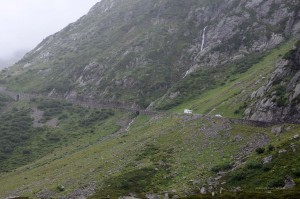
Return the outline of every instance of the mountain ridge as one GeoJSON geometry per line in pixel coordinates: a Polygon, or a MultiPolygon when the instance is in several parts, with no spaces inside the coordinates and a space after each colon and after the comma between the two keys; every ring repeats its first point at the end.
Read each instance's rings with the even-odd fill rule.
{"type": "Polygon", "coordinates": [[[240,59],[245,56],[256,52],[260,53],[273,48],[286,40],[286,38],[299,32],[299,19],[297,11],[297,3],[293,1],[270,1],[266,2],[258,1],[253,2],[229,0],[224,3],[217,1],[210,2],[206,1],[158,1],[153,2],[139,1],[102,1],[95,5],[89,13],[76,22],[68,26],[60,32],[47,38],[15,66],[18,80],[14,78],[14,72],[10,73],[10,86],[20,89],[21,83],[24,90],[50,93],[53,89],[61,95],[72,97],[83,96],[114,101],[131,102],[147,108],[155,100],[161,97],[181,79],[199,68],[211,68],[240,59]],[[33,84],[27,81],[33,78],[37,83],[33,84]],[[206,41],[202,41],[204,35],[206,41]],[[30,77],[34,73],[36,77],[30,77]],[[275,25],[280,22],[280,26],[275,25]]]}

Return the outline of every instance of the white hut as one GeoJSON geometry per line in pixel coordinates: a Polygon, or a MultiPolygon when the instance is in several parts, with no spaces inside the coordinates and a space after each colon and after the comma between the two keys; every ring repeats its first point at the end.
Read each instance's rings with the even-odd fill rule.
{"type": "Polygon", "coordinates": [[[184,114],[192,114],[193,113],[192,110],[186,109],[184,109],[184,114]]]}

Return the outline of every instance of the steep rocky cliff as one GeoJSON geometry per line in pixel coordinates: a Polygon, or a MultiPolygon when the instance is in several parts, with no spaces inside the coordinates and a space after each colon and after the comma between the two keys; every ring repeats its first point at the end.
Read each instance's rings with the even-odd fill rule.
{"type": "MultiPolygon", "coordinates": [[[[215,67],[240,60],[253,54],[259,54],[275,47],[300,31],[300,22],[299,1],[295,0],[228,0],[224,1],[218,0],[209,1],[205,0],[191,0],[187,1],[177,0],[102,0],[93,7],[88,14],[59,32],[47,38],[28,54],[14,67],[10,71],[2,73],[2,77],[8,82],[11,89],[34,92],[41,92],[60,95],[70,98],[96,98],[100,100],[127,102],[145,107],[162,96],[166,99],[174,99],[184,94],[180,91],[173,92],[166,96],[165,93],[179,81],[186,78],[196,70],[215,67]]],[[[201,89],[206,89],[208,85],[200,85],[201,89]]],[[[207,82],[212,82],[212,77],[208,76],[207,82]]]]}
{"type": "Polygon", "coordinates": [[[276,69],[271,75],[267,85],[260,88],[251,95],[251,99],[255,101],[245,112],[245,118],[247,119],[265,121],[284,122],[282,121],[293,122],[300,122],[300,40],[290,52],[283,56],[282,60],[277,64],[276,69]]]}

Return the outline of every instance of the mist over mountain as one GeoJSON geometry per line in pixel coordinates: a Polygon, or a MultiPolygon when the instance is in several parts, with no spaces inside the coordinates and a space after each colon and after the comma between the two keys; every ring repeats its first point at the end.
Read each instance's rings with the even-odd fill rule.
{"type": "Polygon", "coordinates": [[[29,50],[20,50],[16,52],[12,55],[7,58],[0,58],[0,67],[1,69],[7,67],[11,66],[20,60],[29,50]]]}

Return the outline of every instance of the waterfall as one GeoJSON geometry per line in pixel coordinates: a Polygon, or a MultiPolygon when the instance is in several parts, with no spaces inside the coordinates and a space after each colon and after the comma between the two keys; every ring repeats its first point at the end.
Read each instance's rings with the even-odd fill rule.
{"type": "Polygon", "coordinates": [[[207,26],[206,26],[203,31],[202,39],[201,50],[202,51],[204,47],[205,41],[205,33],[207,26]]]}
{"type": "MultiPolygon", "coordinates": [[[[202,37],[201,51],[199,52],[203,51],[205,43],[205,35],[207,27],[206,25],[203,30],[202,37]]],[[[195,70],[195,68],[191,68],[187,71],[186,72],[183,78],[184,80],[184,78],[195,70]]]]}

